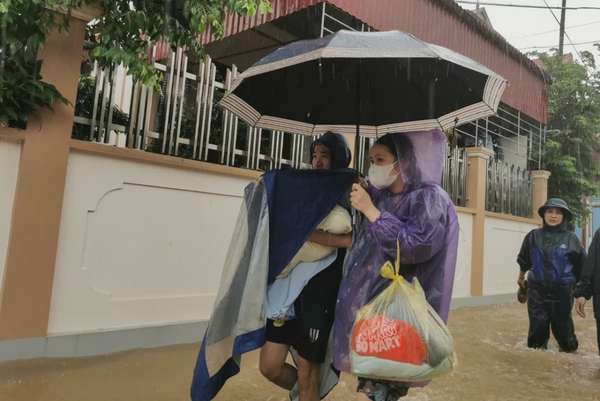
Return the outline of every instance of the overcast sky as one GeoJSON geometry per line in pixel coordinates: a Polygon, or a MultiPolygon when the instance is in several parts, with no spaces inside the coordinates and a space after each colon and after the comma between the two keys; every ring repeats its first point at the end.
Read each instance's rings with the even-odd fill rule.
{"type": "MultiPolygon", "coordinates": [[[[548,9],[535,9],[504,7],[485,5],[485,9],[495,29],[517,48],[523,52],[534,50],[531,46],[544,47],[537,50],[547,50],[549,45],[558,47],[559,35],[559,25],[548,9]]],[[[566,32],[579,51],[586,50],[592,51],[598,64],[600,64],[600,52],[591,44],[577,44],[580,43],[594,41],[600,43],[600,9],[596,10],[567,10],[566,19],[566,32]]],[[[483,3],[488,2],[493,3],[534,5],[545,6],[544,0],[479,0],[483,3]]],[[[567,7],[587,6],[592,7],[600,7],[600,0],[567,0],[567,7]]],[[[561,7],[561,0],[545,0],[551,6],[561,7]]],[[[565,36],[565,52],[575,52],[565,36]]],[[[465,9],[475,9],[474,5],[458,3],[465,9]]],[[[552,10],[560,20],[560,9],[552,10]]]]}

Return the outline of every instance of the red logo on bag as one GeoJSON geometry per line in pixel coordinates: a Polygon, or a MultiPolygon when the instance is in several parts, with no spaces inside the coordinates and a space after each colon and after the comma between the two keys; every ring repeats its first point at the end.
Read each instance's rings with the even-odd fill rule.
{"type": "Polygon", "coordinates": [[[427,349],[421,337],[414,327],[402,320],[396,320],[388,319],[386,316],[380,315],[372,318],[357,321],[352,332],[352,347],[353,351],[360,355],[376,357],[378,358],[419,365],[425,362],[427,357],[427,349]]]}

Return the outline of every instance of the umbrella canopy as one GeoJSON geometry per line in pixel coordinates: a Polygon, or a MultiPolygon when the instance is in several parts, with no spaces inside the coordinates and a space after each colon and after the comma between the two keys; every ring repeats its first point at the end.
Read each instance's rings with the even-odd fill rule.
{"type": "Polygon", "coordinates": [[[266,56],[236,78],[229,93],[221,100],[220,105],[237,115],[250,125],[262,128],[311,135],[332,131],[351,134],[356,132],[359,125],[361,135],[375,136],[393,132],[406,132],[439,128],[444,129],[495,114],[507,81],[486,67],[452,50],[423,41],[410,34],[398,31],[378,32],[356,32],[343,30],[319,39],[294,42],[281,48],[266,56]]]}

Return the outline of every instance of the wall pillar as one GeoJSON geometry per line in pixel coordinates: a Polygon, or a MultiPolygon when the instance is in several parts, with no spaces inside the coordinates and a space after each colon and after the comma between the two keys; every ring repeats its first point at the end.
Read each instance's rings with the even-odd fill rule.
{"type": "Polygon", "coordinates": [[[531,171],[532,183],[532,218],[537,219],[541,222],[541,218],[539,216],[537,212],[539,208],[545,203],[548,197],[548,181],[551,174],[549,171],[543,170],[535,170],[531,171]]]}
{"type": "Polygon", "coordinates": [[[479,296],[483,295],[484,262],[485,228],[485,213],[487,170],[487,164],[489,159],[494,155],[490,149],[479,147],[466,148],[468,163],[468,168],[467,199],[466,206],[474,210],[472,239],[471,278],[471,296],[479,296]]]}
{"type": "MultiPolygon", "coordinates": [[[[40,56],[43,61],[41,73],[44,81],[53,84],[72,105],[65,105],[58,102],[53,105],[53,110],[43,109],[36,115],[30,117],[24,135],[16,187],[5,269],[4,280],[0,289],[0,340],[46,336],[49,316],[64,191],[69,153],[69,145],[74,119],[74,111],[83,52],[85,21],[73,18],[68,32],[60,33],[56,31],[50,34],[40,56]]],[[[14,130],[0,128],[0,133],[10,135],[14,130]]]]}

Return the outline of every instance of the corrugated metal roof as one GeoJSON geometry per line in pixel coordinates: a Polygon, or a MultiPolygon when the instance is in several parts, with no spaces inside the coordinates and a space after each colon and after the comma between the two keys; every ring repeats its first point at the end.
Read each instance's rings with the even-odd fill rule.
{"type": "MultiPolygon", "coordinates": [[[[272,12],[268,14],[258,14],[246,17],[237,15],[232,15],[228,16],[225,24],[224,37],[232,35],[279,18],[313,5],[324,2],[321,0],[270,0],[272,7],[272,12]]],[[[216,39],[209,30],[202,38],[203,43],[208,43],[216,39]]]]}

